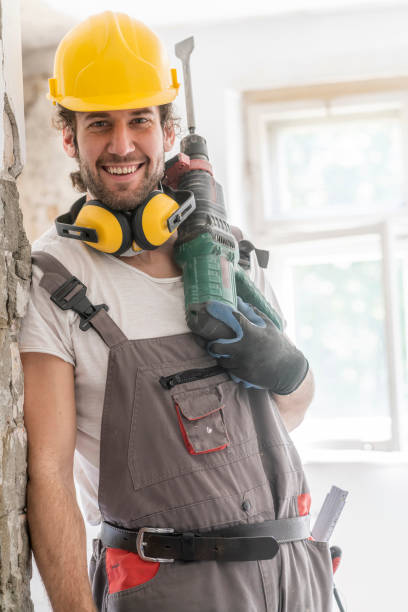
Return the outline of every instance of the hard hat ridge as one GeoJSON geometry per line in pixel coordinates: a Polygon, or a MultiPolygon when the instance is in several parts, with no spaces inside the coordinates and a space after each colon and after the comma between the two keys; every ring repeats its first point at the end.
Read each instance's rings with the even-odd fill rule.
{"type": "Polygon", "coordinates": [[[160,105],[169,103],[176,97],[179,87],[176,71],[170,68],[166,52],[159,38],[143,23],[124,14],[107,11],[98,15],[94,15],[73,28],[62,40],[56,52],[54,67],[54,77],[50,80],[50,90],[48,96],[53,102],[75,111],[118,110],[160,105]]]}

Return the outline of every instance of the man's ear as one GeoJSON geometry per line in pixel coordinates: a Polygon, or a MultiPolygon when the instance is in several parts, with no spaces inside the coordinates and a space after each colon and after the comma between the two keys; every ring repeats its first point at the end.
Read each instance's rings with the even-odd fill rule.
{"type": "Polygon", "coordinates": [[[165,125],[163,129],[164,139],[164,151],[167,152],[171,151],[173,147],[175,140],[175,133],[174,126],[172,125],[165,125]]]}
{"type": "Polygon", "coordinates": [[[75,136],[73,131],[71,127],[65,126],[62,131],[63,139],[63,147],[65,151],[69,157],[74,158],[78,156],[75,136]]]}

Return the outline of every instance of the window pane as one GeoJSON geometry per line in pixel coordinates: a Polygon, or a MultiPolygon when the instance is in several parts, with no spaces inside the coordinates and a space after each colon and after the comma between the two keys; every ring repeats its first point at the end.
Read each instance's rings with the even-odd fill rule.
{"type": "MultiPolygon", "coordinates": [[[[310,214],[323,211],[351,213],[365,210],[372,212],[374,208],[394,208],[402,205],[402,164],[401,125],[398,116],[368,116],[361,117],[328,118],[320,121],[298,122],[279,126],[270,123],[269,134],[271,165],[275,167],[271,174],[271,192],[277,201],[272,205],[275,214],[310,214]]],[[[274,216],[271,209],[268,216],[274,216]]]]}
{"type": "MultiPolygon", "coordinates": [[[[364,422],[376,418],[382,429],[389,418],[388,383],[385,348],[384,319],[384,308],[381,284],[382,278],[380,261],[347,261],[340,264],[293,265],[293,274],[296,340],[310,361],[316,380],[316,395],[309,412],[309,418],[326,420],[343,419],[360,419],[364,430],[364,422]]],[[[367,431],[346,432],[346,437],[357,438],[361,435],[370,435],[367,431]]],[[[378,433],[378,439],[388,439],[389,428],[378,433]]]]}

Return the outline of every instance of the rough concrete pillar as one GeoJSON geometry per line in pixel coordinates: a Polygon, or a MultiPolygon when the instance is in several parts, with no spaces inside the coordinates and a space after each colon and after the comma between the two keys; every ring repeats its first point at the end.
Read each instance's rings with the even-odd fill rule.
{"type": "Polygon", "coordinates": [[[24,125],[19,2],[15,0],[0,0],[0,231],[0,612],[29,612],[33,610],[29,592],[29,583],[31,572],[31,560],[26,525],[25,502],[26,474],[26,436],[23,420],[23,378],[17,343],[17,335],[21,318],[24,314],[28,294],[30,270],[30,248],[22,224],[22,216],[19,207],[16,179],[20,173],[24,162],[24,125]]]}

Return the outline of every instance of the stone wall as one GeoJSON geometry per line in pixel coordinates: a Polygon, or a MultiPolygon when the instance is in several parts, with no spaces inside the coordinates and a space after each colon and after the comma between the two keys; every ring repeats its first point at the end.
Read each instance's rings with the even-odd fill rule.
{"type": "Polygon", "coordinates": [[[24,159],[23,92],[22,87],[19,3],[12,0],[0,0],[0,48],[2,59],[0,74],[0,298],[0,608],[1,612],[29,612],[33,610],[29,589],[29,582],[31,574],[31,561],[25,512],[26,466],[26,435],[23,419],[23,378],[17,343],[17,335],[21,319],[25,311],[28,295],[30,272],[30,247],[23,228],[16,179],[21,171],[24,159]]]}

